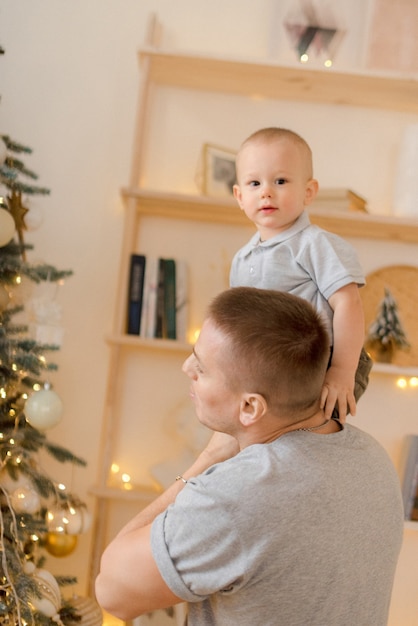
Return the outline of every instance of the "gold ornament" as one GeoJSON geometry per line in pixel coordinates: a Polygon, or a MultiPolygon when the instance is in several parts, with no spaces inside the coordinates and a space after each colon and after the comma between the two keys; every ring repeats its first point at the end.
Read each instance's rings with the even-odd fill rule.
{"type": "Polygon", "coordinates": [[[81,621],[77,622],[80,626],[101,626],[103,623],[103,614],[97,602],[91,598],[77,596],[73,596],[70,601],[70,603],[75,610],[77,614],[81,617],[81,621]]]}
{"type": "Polygon", "coordinates": [[[77,544],[78,539],[77,535],[71,535],[61,532],[48,532],[46,536],[45,543],[45,549],[52,555],[56,557],[62,557],[67,556],[72,553],[75,549],[77,544]]]}

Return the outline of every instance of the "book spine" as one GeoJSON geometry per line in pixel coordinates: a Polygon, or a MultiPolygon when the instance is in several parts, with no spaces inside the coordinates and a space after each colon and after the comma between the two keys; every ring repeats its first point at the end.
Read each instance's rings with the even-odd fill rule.
{"type": "Polygon", "coordinates": [[[164,338],[165,334],[164,321],[164,277],[165,259],[160,258],[158,261],[158,276],[157,291],[156,314],[156,319],[155,338],[164,338]]]}
{"type": "Polygon", "coordinates": [[[158,259],[155,257],[148,257],[146,263],[144,281],[144,286],[140,333],[141,337],[146,338],[154,338],[156,330],[156,310],[158,279],[158,259]]]}
{"type": "Polygon", "coordinates": [[[143,295],[144,277],[146,260],[144,255],[132,254],[130,261],[129,284],[128,283],[127,333],[137,335],[140,333],[141,316],[143,295]]]}
{"type": "Polygon", "coordinates": [[[187,342],[188,316],[188,280],[187,263],[183,260],[176,260],[176,325],[177,339],[183,342],[187,342]]]}
{"type": "Polygon", "coordinates": [[[169,339],[177,339],[176,324],[176,262],[172,259],[166,259],[164,265],[164,325],[163,323],[164,332],[163,337],[169,339]]]}

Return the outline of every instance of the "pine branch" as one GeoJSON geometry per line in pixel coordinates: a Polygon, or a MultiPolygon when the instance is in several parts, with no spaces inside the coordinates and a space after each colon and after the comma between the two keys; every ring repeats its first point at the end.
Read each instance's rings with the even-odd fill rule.
{"type": "Polygon", "coordinates": [[[32,153],[32,149],[11,139],[8,135],[1,135],[0,137],[4,142],[8,150],[9,150],[16,153],[25,153],[30,154],[32,153]]]}
{"type": "Polygon", "coordinates": [[[46,441],[44,445],[45,449],[58,461],[63,463],[66,462],[71,462],[82,467],[87,465],[86,461],[76,456],[68,450],[56,444],[53,444],[46,441]]]}

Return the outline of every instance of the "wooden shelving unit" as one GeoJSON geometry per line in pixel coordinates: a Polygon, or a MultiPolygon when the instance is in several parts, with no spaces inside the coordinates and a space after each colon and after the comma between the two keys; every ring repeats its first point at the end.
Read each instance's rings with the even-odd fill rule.
{"type": "MultiPolygon", "coordinates": [[[[173,216],[179,219],[191,219],[197,222],[220,222],[252,228],[251,224],[243,213],[237,207],[235,201],[221,201],[203,196],[183,195],[179,194],[154,192],[141,189],[125,188],[122,192],[125,199],[135,201],[138,215],[151,215],[168,218],[173,216]]],[[[340,212],[318,209],[313,209],[309,211],[312,222],[325,229],[335,233],[345,238],[362,238],[384,240],[399,241],[407,243],[418,243],[418,220],[413,220],[379,216],[354,211],[340,212]]]]}
{"type": "Polygon", "coordinates": [[[141,63],[148,65],[149,79],[156,84],[184,88],[237,94],[248,97],[294,100],[305,102],[312,102],[386,109],[414,113],[418,113],[418,82],[412,79],[386,77],[360,73],[342,73],[331,70],[312,70],[301,67],[296,68],[284,67],[271,63],[238,60],[182,54],[175,54],[150,48],[140,51],[141,63]]]}
{"type": "MultiPolygon", "coordinates": [[[[147,359],[151,352],[187,354],[190,349],[188,344],[173,341],[147,340],[125,335],[125,327],[129,258],[135,248],[143,217],[149,216],[173,220],[185,220],[193,222],[198,229],[208,223],[253,228],[235,204],[206,197],[156,192],[140,188],[138,183],[145,157],[145,131],[148,119],[152,112],[152,88],[164,85],[183,89],[212,91],[237,94],[247,97],[282,99],[376,108],[418,113],[418,82],[413,80],[311,70],[279,67],[273,64],[188,55],[166,52],[147,47],[139,53],[141,66],[140,89],[131,173],[129,186],[122,191],[126,209],[114,327],[112,333],[107,339],[110,352],[109,374],[103,420],[100,468],[97,485],[92,491],[97,500],[96,524],[91,565],[91,581],[92,585],[98,570],[99,561],[106,541],[106,524],[109,502],[124,499],[145,506],[157,492],[151,491],[124,492],[108,486],[109,472],[113,457],[115,433],[119,426],[116,402],[122,393],[123,381],[119,380],[119,365],[124,352],[128,350],[143,352],[143,359],[147,359]]],[[[418,220],[412,221],[353,212],[336,212],[312,210],[310,214],[313,222],[344,237],[356,237],[412,243],[418,243],[418,220]]],[[[379,366],[376,371],[394,375],[402,373],[383,369],[379,366]]]]}

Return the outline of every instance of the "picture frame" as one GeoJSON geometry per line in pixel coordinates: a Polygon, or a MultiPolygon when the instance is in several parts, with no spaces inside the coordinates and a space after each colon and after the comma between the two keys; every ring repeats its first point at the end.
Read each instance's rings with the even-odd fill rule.
{"type": "Polygon", "coordinates": [[[235,173],[235,163],[236,153],[232,150],[213,144],[205,143],[202,147],[196,174],[196,183],[201,194],[212,197],[225,198],[233,198],[233,186],[236,180],[235,173]]]}

